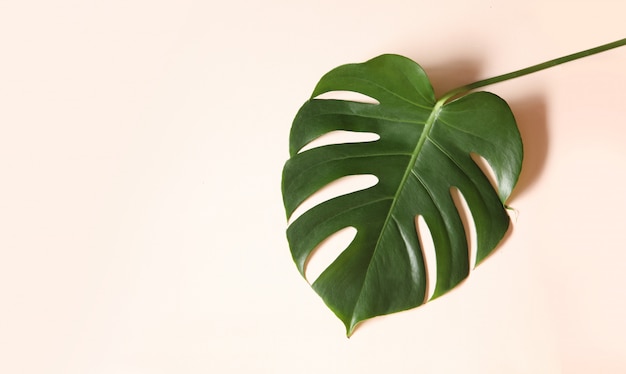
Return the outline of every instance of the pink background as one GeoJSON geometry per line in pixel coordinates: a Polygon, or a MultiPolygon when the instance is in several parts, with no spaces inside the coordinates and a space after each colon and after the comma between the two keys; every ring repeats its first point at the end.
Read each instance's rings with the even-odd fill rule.
{"type": "Polygon", "coordinates": [[[618,0],[576,1],[358,1],[354,0],[286,1],[10,1],[0,1],[0,373],[431,373],[626,373],[626,282],[624,240],[626,199],[623,192],[626,156],[626,47],[488,88],[508,101],[518,119],[527,154],[520,183],[509,203],[519,211],[510,235],[501,247],[452,293],[424,307],[364,323],[350,340],[345,338],[343,327],[295,270],[287,248],[280,184],[291,120],[322,74],[339,64],[363,61],[382,53],[401,53],[421,63],[440,91],[626,37],[626,3],[618,0]]]}

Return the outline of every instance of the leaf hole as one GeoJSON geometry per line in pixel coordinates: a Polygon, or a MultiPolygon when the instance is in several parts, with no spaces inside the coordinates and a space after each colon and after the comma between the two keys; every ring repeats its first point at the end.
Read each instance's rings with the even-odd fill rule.
{"type": "Polygon", "coordinates": [[[324,134],[310,142],[302,148],[300,149],[299,153],[315,148],[327,145],[335,144],[354,143],[370,142],[379,140],[381,138],[378,134],[370,132],[361,132],[341,130],[335,130],[324,134]]]}
{"type": "Polygon", "coordinates": [[[381,103],[374,98],[364,94],[352,91],[335,90],[337,91],[330,91],[319,95],[314,99],[337,100],[350,101],[369,104],[373,104],[377,105],[381,103]]]}
{"type": "Polygon", "coordinates": [[[493,188],[497,191],[498,187],[496,175],[488,161],[480,155],[475,153],[470,153],[470,156],[476,165],[478,166],[488,179],[493,188]]]}
{"type": "Polygon", "coordinates": [[[477,235],[474,220],[466,200],[460,190],[453,186],[450,190],[451,196],[461,219],[466,237],[466,241],[468,244],[468,252],[470,272],[474,269],[476,263],[477,247],[477,235]]]}
{"type": "Polygon", "coordinates": [[[336,197],[373,187],[377,184],[379,180],[375,175],[369,174],[362,174],[358,175],[353,175],[342,177],[328,184],[317,191],[301,203],[292,214],[288,222],[290,224],[312,207],[336,197]]]}
{"type": "Polygon", "coordinates": [[[418,237],[424,258],[426,275],[426,294],[424,302],[426,302],[431,299],[435,291],[437,268],[435,247],[431,232],[423,216],[418,215],[415,220],[415,224],[418,237]]]}
{"type": "Polygon", "coordinates": [[[350,226],[336,232],[328,237],[313,250],[305,265],[305,279],[311,284],[316,280],[327,267],[334,262],[337,258],[350,244],[356,236],[357,232],[356,228],[350,226]]]}

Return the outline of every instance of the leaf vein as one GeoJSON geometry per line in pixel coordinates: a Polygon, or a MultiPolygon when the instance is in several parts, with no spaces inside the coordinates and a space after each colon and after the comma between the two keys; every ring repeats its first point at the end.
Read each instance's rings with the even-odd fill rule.
{"type": "MultiPolygon", "coordinates": [[[[305,119],[330,115],[337,115],[352,116],[362,118],[367,118],[379,120],[383,120],[391,122],[413,124],[417,124],[421,125],[425,124],[425,121],[416,121],[408,119],[395,118],[389,117],[372,115],[368,114],[354,113],[355,112],[350,113],[336,112],[327,112],[323,113],[318,113],[307,116],[301,118],[305,119]]],[[[313,99],[316,100],[328,100],[326,99],[313,99]]],[[[431,110],[431,108],[423,108],[426,109],[431,110]]]]}
{"type": "Polygon", "coordinates": [[[382,85],[374,81],[357,77],[354,77],[354,79],[363,81],[368,82],[386,92],[414,106],[424,109],[431,111],[433,109],[429,107],[422,105],[394,92],[382,85]]]}

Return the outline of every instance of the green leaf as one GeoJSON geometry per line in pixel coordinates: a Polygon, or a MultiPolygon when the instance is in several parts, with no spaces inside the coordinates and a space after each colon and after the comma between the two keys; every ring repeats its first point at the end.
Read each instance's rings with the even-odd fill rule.
{"type": "Polygon", "coordinates": [[[433,298],[443,295],[468,276],[471,264],[464,226],[451,194],[451,189],[457,188],[465,199],[473,217],[477,235],[477,264],[490,254],[504,236],[510,222],[505,203],[519,176],[522,160],[522,142],[512,113],[505,101],[493,94],[485,92],[471,93],[449,102],[435,99],[432,87],[423,69],[410,59],[396,55],[382,55],[364,63],[343,65],[327,73],[316,86],[311,98],[302,106],[293,123],[290,136],[290,158],[284,166],[282,188],[284,203],[288,219],[302,202],[326,185],[342,177],[352,175],[375,175],[379,182],[372,187],[333,198],[306,211],[288,227],[287,234],[292,256],[300,273],[304,276],[306,264],[313,251],[322,241],[341,229],[352,227],[358,230],[354,240],[322,273],[311,286],[343,322],[350,336],[358,323],[369,318],[413,308],[427,302],[427,276],[424,255],[416,227],[417,217],[423,217],[431,233],[435,249],[437,274],[433,298]],[[374,133],[381,137],[375,141],[327,145],[300,152],[302,148],[318,137],[335,130],[374,133]],[[372,103],[316,98],[331,91],[352,91],[374,98],[379,103],[372,103]],[[472,157],[479,154],[488,162],[495,176],[496,189],[472,157]]]}

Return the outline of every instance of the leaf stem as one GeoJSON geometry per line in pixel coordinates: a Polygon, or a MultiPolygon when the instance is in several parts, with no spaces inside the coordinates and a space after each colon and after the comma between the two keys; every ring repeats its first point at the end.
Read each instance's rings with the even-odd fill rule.
{"type": "Polygon", "coordinates": [[[626,38],[624,38],[613,42],[551,60],[509,73],[478,81],[459,87],[448,92],[441,97],[438,101],[445,102],[453,97],[481,87],[505,81],[540,71],[552,67],[568,62],[616,48],[626,45],[626,38]]]}

